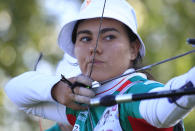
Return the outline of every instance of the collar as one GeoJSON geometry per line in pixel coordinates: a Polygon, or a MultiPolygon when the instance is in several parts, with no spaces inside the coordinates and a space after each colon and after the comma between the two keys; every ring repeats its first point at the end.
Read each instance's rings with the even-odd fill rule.
{"type": "MultiPolygon", "coordinates": [[[[96,96],[102,96],[110,94],[112,94],[125,82],[129,79],[133,77],[138,75],[144,78],[147,78],[145,74],[141,73],[134,73],[126,76],[122,77],[121,77],[115,80],[109,82],[99,87],[92,89],[96,92],[96,96]]],[[[122,74],[124,74],[129,73],[134,71],[136,70],[132,68],[127,70],[122,74]]]]}

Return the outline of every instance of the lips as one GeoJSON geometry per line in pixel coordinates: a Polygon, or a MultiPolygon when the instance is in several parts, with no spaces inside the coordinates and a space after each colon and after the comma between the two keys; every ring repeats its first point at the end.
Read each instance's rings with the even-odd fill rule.
{"type": "Polygon", "coordinates": [[[91,59],[93,58],[89,59],[88,63],[91,64],[94,62],[94,64],[101,64],[105,62],[99,59],[95,58],[93,62],[93,59],[91,59]]]}
{"type": "Polygon", "coordinates": [[[101,60],[94,59],[94,61],[92,60],[88,63],[92,63],[95,62],[93,63],[98,64],[105,63],[101,60]]]}

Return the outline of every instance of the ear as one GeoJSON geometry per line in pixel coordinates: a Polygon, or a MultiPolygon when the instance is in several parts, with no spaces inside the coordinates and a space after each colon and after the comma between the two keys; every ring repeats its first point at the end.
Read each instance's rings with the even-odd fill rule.
{"type": "Polygon", "coordinates": [[[140,42],[137,38],[134,42],[131,42],[130,46],[131,50],[130,48],[131,52],[131,59],[132,61],[136,59],[139,52],[140,46],[140,42]]]}

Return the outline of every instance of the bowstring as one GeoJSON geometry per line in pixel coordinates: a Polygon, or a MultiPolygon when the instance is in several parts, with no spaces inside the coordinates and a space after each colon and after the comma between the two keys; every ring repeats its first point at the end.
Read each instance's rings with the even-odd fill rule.
{"type": "Polygon", "coordinates": [[[104,11],[106,3],[106,0],[104,0],[104,3],[102,13],[100,20],[100,26],[99,24],[98,34],[95,47],[94,50],[94,55],[93,56],[91,69],[89,75],[89,77],[91,77],[94,65],[95,55],[96,57],[96,52],[99,40],[101,27],[102,27],[103,19],[104,11]]]}
{"type": "MultiPolygon", "coordinates": [[[[94,62],[96,54],[98,44],[100,35],[100,31],[102,26],[103,21],[104,9],[105,11],[106,0],[104,0],[104,3],[101,16],[100,19],[100,23],[98,31],[98,34],[95,47],[93,52],[94,52],[93,56],[92,63],[89,75],[88,76],[90,79],[91,77],[94,65],[94,62]]],[[[94,129],[91,115],[90,106],[88,106],[88,110],[89,118],[92,130],[94,129]]]]}

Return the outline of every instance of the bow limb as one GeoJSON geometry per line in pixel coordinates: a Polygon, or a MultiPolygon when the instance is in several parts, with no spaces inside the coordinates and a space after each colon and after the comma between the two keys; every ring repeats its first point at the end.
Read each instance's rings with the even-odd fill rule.
{"type": "Polygon", "coordinates": [[[179,58],[190,54],[195,52],[195,49],[194,49],[192,50],[191,50],[182,54],[180,54],[176,56],[163,60],[159,62],[154,63],[140,68],[135,70],[136,71],[133,71],[129,73],[124,74],[110,79],[108,80],[103,81],[99,83],[94,84],[91,86],[96,86],[97,84],[102,85],[107,83],[113,80],[126,76],[134,73],[137,72],[146,70],[158,65],[171,61],[179,58]]]}

